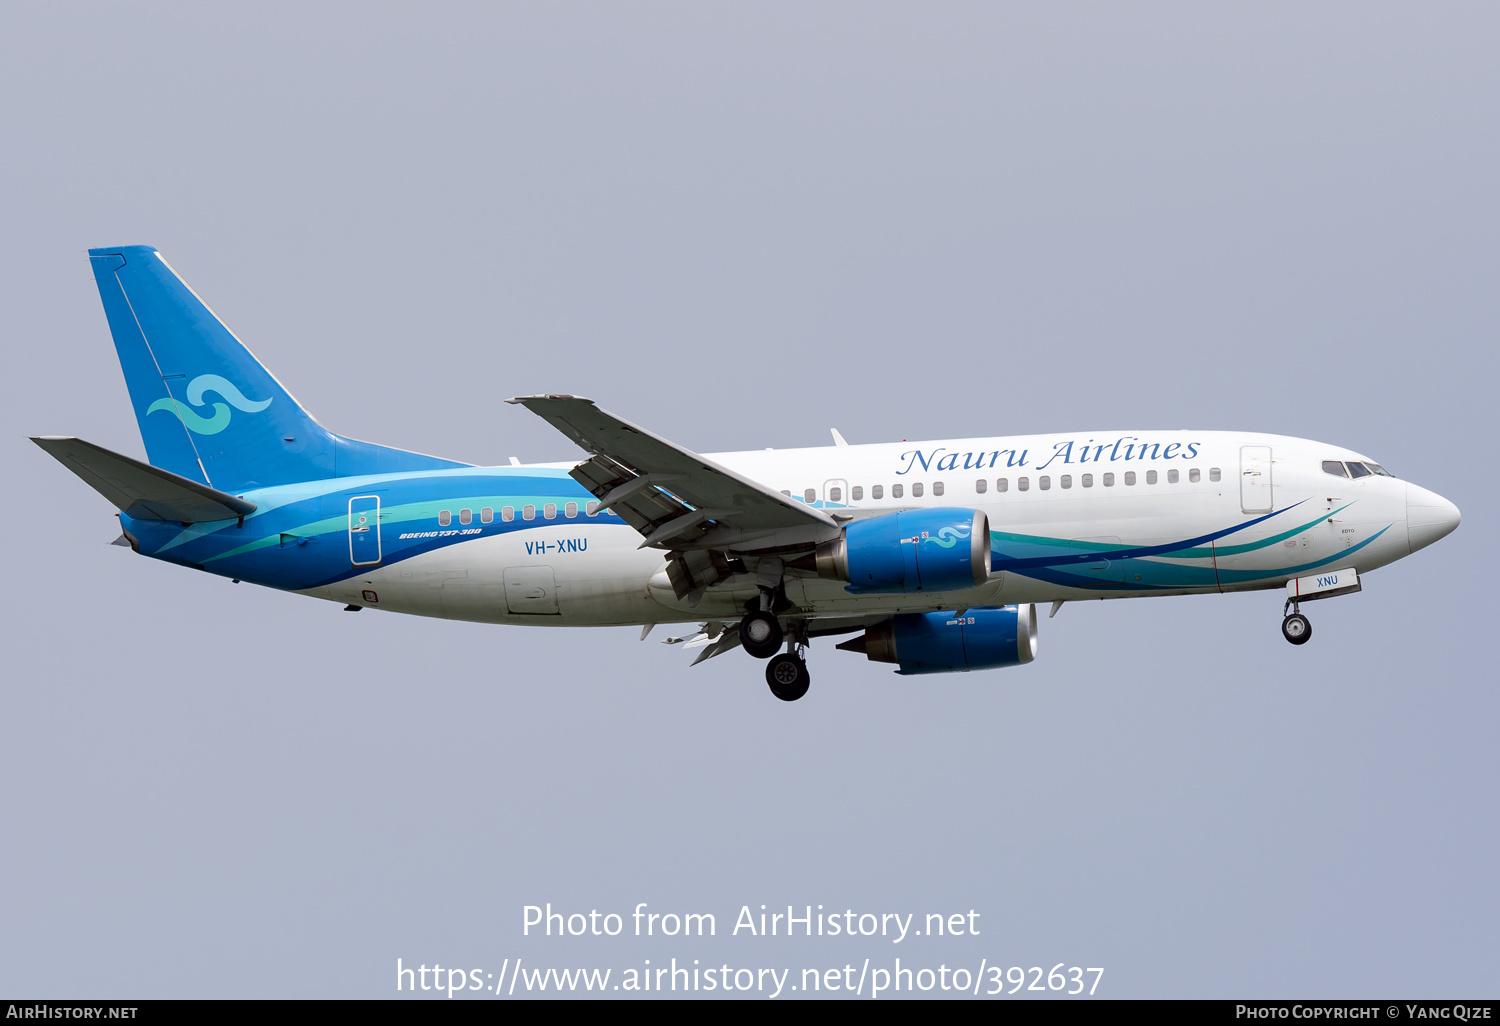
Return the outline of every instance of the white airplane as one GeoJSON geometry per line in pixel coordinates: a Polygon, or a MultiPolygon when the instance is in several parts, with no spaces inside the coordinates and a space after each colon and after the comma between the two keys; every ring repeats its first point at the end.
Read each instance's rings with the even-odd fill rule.
{"type": "Polygon", "coordinates": [[[700,651],[695,663],[738,648],[767,661],[766,680],[777,699],[795,701],[809,690],[806,653],[813,638],[852,635],[837,648],[896,665],[903,675],[974,670],[1028,663],[1037,654],[1037,604],[1073,601],[1285,588],[1282,634],[1295,645],[1312,637],[1301,603],[1359,591],[1362,576],[1454,531],[1461,516],[1451,501],[1393,475],[1361,453],[1314,441],[1268,434],[1197,431],[1106,431],[857,445],[781,450],[699,455],[571,395],[539,395],[510,399],[546,420],[589,455],[583,461],[481,468],[337,436],[316,423],[149,246],[90,250],[91,261],[150,461],[144,463],[68,436],[33,439],[120,509],[121,543],[149,556],[223,576],[364,608],[493,623],[571,626],[626,625],[699,624],[692,636],[667,640],[700,651]]]}

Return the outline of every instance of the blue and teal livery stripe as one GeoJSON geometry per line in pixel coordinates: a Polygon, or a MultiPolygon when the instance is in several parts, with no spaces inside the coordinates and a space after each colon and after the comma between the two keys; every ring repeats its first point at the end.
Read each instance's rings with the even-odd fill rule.
{"type": "Polygon", "coordinates": [[[1099,591],[1127,591],[1132,592],[1162,590],[1219,589],[1226,585],[1235,585],[1300,576],[1309,571],[1344,561],[1386,533],[1392,525],[1388,525],[1361,543],[1345,548],[1326,558],[1298,565],[1263,569],[1239,570],[1129,559],[1120,561],[1122,581],[1104,580],[1046,568],[1034,568],[1020,575],[1060,586],[1099,591]]]}
{"type": "Polygon", "coordinates": [[[1382,536],[1391,524],[1364,541],[1326,558],[1294,566],[1247,570],[1226,569],[1215,565],[1192,565],[1162,560],[1211,560],[1265,549],[1288,540],[1349,507],[1352,503],[1256,542],[1220,546],[1212,543],[1297,508],[1301,502],[1232,527],[1195,538],[1149,546],[1133,546],[1052,538],[992,531],[992,568],[1059,585],[1083,589],[1119,591],[1205,589],[1293,576],[1346,558],[1382,536]],[[1067,570],[1089,564],[1105,564],[1107,578],[1067,570]]]}
{"type": "Polygon", "coordinates": [[[351,565],[348,540],[348,503],[353,496],[379,496],[383,564],[387,565],[458,542],[543,527],[624,524],[619,518],[605,512],[586,519],[580,509],[594,498],[562,470],[493,468],[489,470],[460,470],[333,480],[245,493],[259,508],[242,522],[231,520],[187,526],[122,517],[144,554],[273,587],[299,591],[355,577],[368,570],[351,565]],[[438,513],[446,508],[455,516],[449,528],[439,528],[438,513]],[[579,517],[569,520],[561,512],[570,501],[580,505],[579,517]],[[540,512],[550,503],[558,505],[559,517],[546,521],[540,512]],[[462,508],[474,511],[473,523],[462,526],[456,516],[462,508]],[[537,507],[537,519],[524,521],[519,513],[527,504],[537,507]],[[478,513],[487,506],[496,511],[492,524],[482,524],[478,513]],[[516,508],[516,519],[506,523],[499,515],[505,505],[516,508]]]}
{"type": "MultiPolygon", "coordinates": [[[[1104,547],[1088,543],[1027,536],[992,533],[991,570],[1017,572],[1033,569],[1147,557],[1180,555],[1184,552],[1250,528],[1298,507],[1309,500],[1303,500],[1291,506],[1221,530],[1189,539],[1150,546],[1104,547]],[[1008,544],[1020,543],[1045,547],[1065,547],[1085,550],[1034,556],[1014,556],[996,549],[997,542],[1008,544]]],[[[1256,542],[1253,547],[1259,547],[1272,542],[1256,542]]],[[[1308,525],[1315,524],[1324,517],[1320,516],[1308,525]]]]}

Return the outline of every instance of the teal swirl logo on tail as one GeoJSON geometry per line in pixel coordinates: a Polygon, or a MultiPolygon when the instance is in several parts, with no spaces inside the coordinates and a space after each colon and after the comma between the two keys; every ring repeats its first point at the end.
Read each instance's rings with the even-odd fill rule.
{"type": "Polygon", "coordinates": [[[165,410],[177,416],[187,429],[198,434],[209,435],[219,433],[229,425],[232,416],[230,406],[243,412],[252,413],[263,411],[271,404],[272,398],[254,402],[246,398],[235,384],[220,375],[206,374],[194,378],[187,386],[186,397],[191,406],[204,406],[204,393],[211,391],[216,393],[227,402],[214,402],[212,416],[205,417],[172,398],[157,399],[147,410],[148,415],[159,410],[165,410]]]}

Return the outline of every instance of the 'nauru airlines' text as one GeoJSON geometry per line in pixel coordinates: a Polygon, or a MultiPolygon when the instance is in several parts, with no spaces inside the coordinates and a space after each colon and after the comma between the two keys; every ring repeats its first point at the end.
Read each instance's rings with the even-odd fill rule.
{"type": "MultiPolygon", "coordinates": [[[[1135,436],[1123,436],[1112,442],[1098,443],[1093,438],[1081,443],[1073,439],[1056,443],[1044,462],[1032,468],[1038,471],[1044,470],[1055,461],[1067,465],[1123,461],[1147,461],[1196,458],[1200,442],[1144,442],[1135,436]]],[[[916,449],[900,454],[905,466],[896,475],[904,475],[919,467],[923,471],[981,470],[1003,465],[1008,468],[1029,467],[1030,449],[1002,449],[987,451],[955,452],[939,447],[930,451],[916,449]]]]}

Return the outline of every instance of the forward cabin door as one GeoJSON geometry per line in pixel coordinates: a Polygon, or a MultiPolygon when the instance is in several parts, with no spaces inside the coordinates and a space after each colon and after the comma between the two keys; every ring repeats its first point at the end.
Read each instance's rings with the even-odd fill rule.
{"type": "Polygon", "coordinates": [[[1267,446],[1242,446],[1241,451],[1241,495],[1242,513],[1270,513],[1273,509],[1272,450],[1267,446]]]}
{"type": "Polygon", "coordinates": [[[348,504],[348,532],[351,563],[356,566],[379,564],[382,557],[380,529],[380,496],[370,495],[352,497],[348,504]]]}

